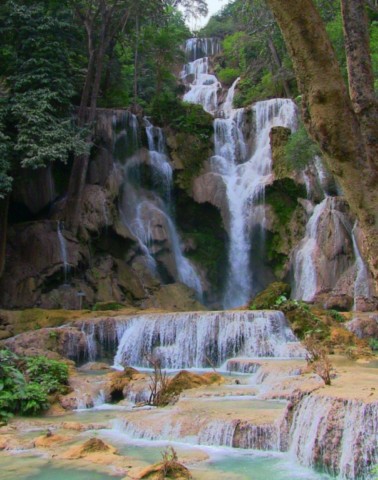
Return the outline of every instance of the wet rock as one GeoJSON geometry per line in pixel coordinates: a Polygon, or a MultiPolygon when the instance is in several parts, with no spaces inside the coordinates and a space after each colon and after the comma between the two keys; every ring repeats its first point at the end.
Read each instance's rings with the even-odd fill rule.
{"type": "MultiPolygon", "coordinates": [[[[322,301],[324,309],[332,309],[340,311],[347,311],[351,310],[353,306],[354,300],[351,296],[344,294],[334,294],[330,293],[329,295],[325,294],[320,298],[325,300],[322,301]]],[[[321,299],[317,296],[317,303],[321,299]]]]}
{"type": "Polygon", "coordinates": [[[71,438],[63,435],[57,434],[53,434],[50,432],[45,435],[38,437],[34,440],[34,446],[38,448],[49,448],[62,443],[68,442],[71,438]]]}
{"type": "Polygon", "coordinates": [[[171,379],[168,385],[166,392],[168,396],[173,395],[171,396],[178,395],[183,391],[189,389],[201,387],[207,385],[217,384],[218,385],[222,384],[226,380],[219,374],[215,373],[207,373],[200,375],[184,370],[181,371],[171,379]]]}
{"type": "Polygon", "coordinates": [[[78,446],[74,446],[62,455],[62,458],[71,459],[77,459],[89,457],[95,463],[108,463],[111,459],[105,462],[104,461],[106,457],[111,457],[117,454],[117,450],[112,446],[104,442],[98,438],[91,438],[83,444],[78,446]]]}
{"type": "Polygon", "coordinates": [[[346,327],[358,337],[361,338],[373,338],[378,339],[378,314],[372,314],[368,315],[364,314],[359,314],[346,324],[346,327]]]}
{"type": "Polygon", "coordinates": [[[180,283],[173,283],[175,284],[163,285],[156,291],[153,296],[143,302],[143,308],[157,308],[169,311],[203,311],[208,310],[197,299],[194,291],[185,285],[180,283]]]}
{"type": "Polygon", "coordinates": [[[274,308],[275,303],[280,296],[284,296],[289,299],[290,293],[290,287],[288,284],[281,282],[273,282],[263,291],[258,294],[254,299],[252,303],[253,308],[257,310],[261,310],[274,308]]]}
{"type": "Polygon", "coordinates": [[[359,296],[355,297],[355,310],[361,312],[370,312],[374,311],[378,309],[378,297],[375,296],[373,297],[368,298],[364,296],[359,296]]]}
{"type": "Polygon", "coordinates": [[[160,480],[170,479],[181,480],[188,480],[192,478],[189,471],[186,467],[175,460],[169,460],[169,461],[160,463],[147,467],[141,471],[137,477],[137,479],[160,480]]]}

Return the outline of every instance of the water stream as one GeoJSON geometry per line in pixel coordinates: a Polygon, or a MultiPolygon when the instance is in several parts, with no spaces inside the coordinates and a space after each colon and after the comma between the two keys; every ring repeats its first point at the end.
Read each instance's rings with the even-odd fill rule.
{"type": "Polygon", "coordinates": [[[115,125],[116,136],[115,143],[115,154],[122,170],[124,180],[122,197],[120,203],[120,210],[122,221],[134,236],[149,269],[156,274],[159,269],[158,253],[160,244],[165,242],[172,258],[170,274],[175,280],[183,283],[196,291],[200,299],[202,292],[202,287],[200,279],[193,265],[182,253],[181,241],[171,215],[172,205],[171,193],[172,187],[172,170],[166,151],[165,140],[162,129],[152,125],[148,119],[144,117],[144,127],[140,126],[136,116],[127,112],[121,122],[115,125]],[[141,128],[145,129],[149,148],[145,151],[138,140],[141,136],[141,128]]]}
{"type": "Polygon", "coordinates": [[[217,93],[221,86],[215,76],[209,73],[209,57],[204,56],[204,49],[200,48],[194,38],[187,41],[186,50],[190,62],[184,67],[182,76],[185,80],[189,78],[189,90],[184,96],[184,101],[201,104],[205,110],[216,116],[214,120],[214,154],[210,162],[212,171],[221,175],[226,188],[227,202],[230,220],[228,228],[230,244],[229,251],[229,263],[226,288],[223,301],[224,308],[231,308],[245,304],[260,288],[254,283],[260,272],[251,272],[251,254],[257,256],[264,244],[265,217],[264,198],[265,187],[272,181],[271,153],[269,133],[273,126],[283,126],[295,130],[297,121],[295,104],[290,99],[274,99],[256,103],[252,108],[252,112],[248,113],[243,109],[233,109],[233,100],[238,79],[231,85],[223,105],[219,103],[217,93]],[[247,115],[252,115],[255,133],[255,145],[251,154],[243,133],[247,115]]]}

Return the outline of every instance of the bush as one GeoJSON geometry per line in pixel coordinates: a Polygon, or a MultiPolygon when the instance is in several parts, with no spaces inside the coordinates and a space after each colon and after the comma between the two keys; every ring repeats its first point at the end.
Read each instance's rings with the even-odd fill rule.
{"type": "Polygon", "coordinates": [[[299,129],[290,136],[284,150],[286,161],[290,168],[296,170],[300,170],[302,169],[313,161],[314,157],[321,154],[319,147],[310,139],[303,124],[300,124],[299,129]]]}
{"type": "Polygon", "coordinates": [[[378,339],[372,338],[369,341],[369,345],[372,350],[376,352],[378,352],[378,339]]]}
{"type": "Polygon", "coordinates": [[[240,73],[241,72],[237,69],[233,68],[225,68],[218,71],[217,74],[220,81],[227,86],[231,86],[234,81],[239,77],[240,73]]]}
{"type": "Polygon", "coordinates": [[[44,357],[41,356],[37,357],[32,357],[27,359],[26,364],[26,372],[30,382],[34,382],[40,385],[45,389],[47,393],[53,393],[61,390],[68,381],[68,366],[65,364],[54,360],[50,360],[44,357]]]}
{"type": "Polygon", "coordinates": [[[48,408],[49,403],[47,394],[62,390],[68,381],[68,368],[66,364],[43,357],[19,357],[7,350],[0,350],[0,423],[6,423],[13,414],[35,415],[48,408]]]}

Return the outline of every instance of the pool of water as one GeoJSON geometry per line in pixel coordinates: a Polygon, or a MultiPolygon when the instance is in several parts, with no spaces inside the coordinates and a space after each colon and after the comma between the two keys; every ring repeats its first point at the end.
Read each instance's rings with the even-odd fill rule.
{"type": "Polygon", "coordinates": [[[74,468],[63,465],[56,465],[43,458],[34,456],[24,455],[5,456],[1,455],[0,460],[1,467],[0,470],[0,480],[78,480],[114,480],[119,477],[110,475],[103,472],[93,471],[86,469],[74,468]]]}

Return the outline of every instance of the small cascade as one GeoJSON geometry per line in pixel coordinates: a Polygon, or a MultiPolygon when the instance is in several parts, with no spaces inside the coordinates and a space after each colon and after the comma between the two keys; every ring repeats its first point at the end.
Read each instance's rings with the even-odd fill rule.
{"type": "Polygon", "coordinates": [[[233,440],[238,421],[231,421],[215,420],[208,423],[200,432],[198,438],[198,443],[201,444],[215,446],[224,446],[233,447],[233,440]]]}
{"type": "Polygon", "coordinates": [[[245,311],[233,312],[198,312],[142,315],[131,319],[127,323],[114,360],[114,365],[130,365],[148,368],[149,364],[147,357],[153,355],[160,359],[162,367],[175,369],[188,368],[201,368],[213,365],[222,365],[227,359],[239,356],[254,357],[302,357],[304,352],[288,325],[282,312],[270,311],[253,312],[245,311]]]}
{"type": "Polygon", "coordinates": [[[315,207],[306,227],[306,231],[304,239],[300,243],[298,248],[294,254],[294,289],[292,295],[294,299],[300,299],[306,301],[311,301],[315,296],[317,289],[317,274],[315,261],[319,253],[319,249],[317,241],[317,235],[319,222],[327,207],[329,199],[328,197],[315,207]]]}
{"type": "Polygon", "coordinates": [[[198,275],[193,266],[182,252],[181,241],[170,214],[171,206],[172,170],[166,150],[164,134],[161,128],[153,126],[148,119],[144,118],[145,127],[148,144],[147,152],[136,145],[136,149],[130,151],[127,147],[127,141],[135,142],[140,137],[139,126],[136,116],[128,113],[125,119],[126,125],[116,136],[115,146],[120,143],[120,134],[123,139],[123,157],[119,147],[114,148],[120,163],[124,163],[123,169],[124,181],[122,198],[120,203],[121,217],[125,225],[135,237],[149,269],[156,274],[158,270],[157,255],[161,247],[157,247],[157,243],[165,242],[170,251],[173,258],[173,267],[169,273],[178,281],[183,283],[196,291],[200,298],[202,294],[202,286],[198,275]],[[147,184],[142,177],[146,174],[145,166],[149,166],[147,184]],[[131,134],[125,137],[125,132],[131,129],[131,134]]]}
{"type": "Polygon", "coordinates": [[[233,109],[233,99],[239,78],[232,85],[223,104],[219,105],[217,93],[220,85],[216,77],[209,73],[209,59],[201,45],[202,39],[189,39],[186,45],[187,58],[191,60],[184,68],[182,77],[190,87],[183,99],[188,102],[201,104],[206,111],[219,117],[214,119],[214,133],[215,155],[210,159],[211,171],[221,175],[225,184],[230,221],[228,227],[230,241],[229,254],[229,266],[226,289],[223,302],[226,309],[246,304],[252,294],[257,293],[261,286],[256,284],[260,272],[251,272],[251,252],[257,258],[263,250],[265,242],[264,235],[265,219],[264,196],[265,186],[272,181],[271,155],[269,134],[272,127],[281,126],[296,130],[296,108],[293,101],[286,99],[274,99],[256,103],[252,110],[256,133],[256,144],[252,157],[249,153],[243,132],[245,120],[245,109],[233,109]]]}
{"type": "Polygon", "coordinates": [[[61,259],[63,263],[64,279],[64,284],[67,284],[70,267],[68,260],[66,241],[62,231],[63,228],[64,230],[64,223],[58,220],[57,225],[57,232],[59,243],[60,249],[61,259]]]}
{"type": "Polygon", "coordinates": [[[290,432],[290,454],[303,465],[314,468],[324,470],[343,479],[368,479],[370,470],[378,461],[378,445],[376,440],[378,433],[378,402],[366,403],[355,400],[342,400],[335,398],[318,396],[313,394],[306,397],[300,402],[295,412],[290,432]]]}
{"type": "Polygon", "coordinates": [[[352,234],[353,248],[355,259],[356,274],[354,288],[354,310],[358,309],[357,308],[358,297],[362,297],[366,299],[370,299],[372,295],[368,270],[366,265],[361,255],[358,245],[355,232],[358,227],[357,221],[353,227],[352,234]]]}

